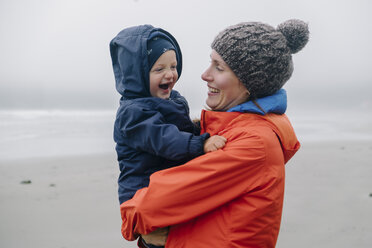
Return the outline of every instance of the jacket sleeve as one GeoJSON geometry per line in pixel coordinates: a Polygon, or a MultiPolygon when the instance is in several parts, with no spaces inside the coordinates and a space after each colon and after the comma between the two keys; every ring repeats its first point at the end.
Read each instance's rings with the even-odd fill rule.
{"type": "Polygon", "coordinates": [[[205,139],[209,137],[209,134],[197,136],[191,133],[180,131],[179,130],[176,125],[166,123],[164,117],[158,111],[145,109],[137,106],[132,105],[124,110],[116,125],[118,125],[120,130],[121,140],[127,145],[137,150],[145,151],[145,152],[171,160],[178,160],[194,158],[204,153],[203,147],[205,139]]]}
{"type": "Polygon", "coordinates": [[[238,135],[234,141],[229,140],[224,148],[204,155],[194,159],[183,165],[154,173],[150,178],[150,183],[148,187],[138,190],[133,198],[121,204],[122,228],[123,237],[129,240],[133,240],[140,234],[146,234],[160,227],[165,227],[181,223],[187,221],[219,207],[236,198],[246,193],[261,184],[263,172],[261,171],[265,160],[265,151],[263,141],[257,136],[238,135]]]}

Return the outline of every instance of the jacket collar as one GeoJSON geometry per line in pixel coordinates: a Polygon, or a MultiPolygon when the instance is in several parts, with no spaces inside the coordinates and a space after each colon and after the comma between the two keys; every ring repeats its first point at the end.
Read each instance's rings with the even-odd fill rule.
{"type": "Polygon", "coordinates": [[[216,134],[222,130],[224,128],[232,121],[240,115],[242,114],[238,112],[221,112],[202,110],[201,117],[201,134],[207,132],[212,136],[216,134]]]}
{"type": "Polygon", "coordinates": [[[272,95],[257,99],[256,101],[258,105],[262,108],[262,110],[255,105],[252,101],[249,101],[239,105],[233,107],[226,111],[229,112],[254,113],[264,115],[268,113],[283,114],[285,113],[287,106],[287,95],[285,89],[281,89],[272,95]]]}

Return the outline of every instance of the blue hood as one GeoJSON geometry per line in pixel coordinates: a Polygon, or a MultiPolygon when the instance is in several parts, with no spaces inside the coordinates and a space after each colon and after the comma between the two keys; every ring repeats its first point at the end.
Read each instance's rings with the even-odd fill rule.
{"type": "Polygon", "coordinates": [[[260,107],[264,110],[264,112],[259,108],[251,101],[249,101],[231,108],[226,112],[245,112],[254,113],[262,115],[269,113],[284,114],[286,110],[287,106],[287,95],[285,89],[281,89],[272,95],[257,99],[256,100],[256,101],[260,107]]]}
{"type": "Polygon", "coordinates": [[[169,40],[173,44],[176,49],[177,63],[177,68],[178,76],[180,77],[182,69],[182,56],[180,48],[175,38],[171,34],[164,30],[159,28],[155,28],[150,25],[143,25],[123,29],[110,43],[110,50],[117,91],[126,99],[130,99],[146,97],[151,97],[149,86],[149,68],[147,56],[147,41],[153,37],[160,36],[169,40]]]}

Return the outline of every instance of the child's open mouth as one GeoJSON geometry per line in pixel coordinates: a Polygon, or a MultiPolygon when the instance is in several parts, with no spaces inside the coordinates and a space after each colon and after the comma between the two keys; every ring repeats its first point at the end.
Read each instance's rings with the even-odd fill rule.
{"type": "Polygon", "coordinates": [[[169,88],[170,84],[171,83],[167,83],[165,84],[160,84],[159,87],[160,88],[164,90],[167,90],[169,88]]]}

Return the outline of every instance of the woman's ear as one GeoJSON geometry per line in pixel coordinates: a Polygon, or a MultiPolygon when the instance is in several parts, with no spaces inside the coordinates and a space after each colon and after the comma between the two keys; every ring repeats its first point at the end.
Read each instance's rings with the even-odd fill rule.
{"type": "Polygon", "coordinates": [[[243,84],[241,80],[239,80],[239,87],[243,87],[242,91],[244,91],[246,95],[246,100],[247,102],[250,96],[250,92],[249,91],[244,84],[243,84]]]}
{"type": "Polygon", "coordinates": [[[248,89],[246,89],[246,100],[248,101],[250,97],[250,93],[248,89]]]}

